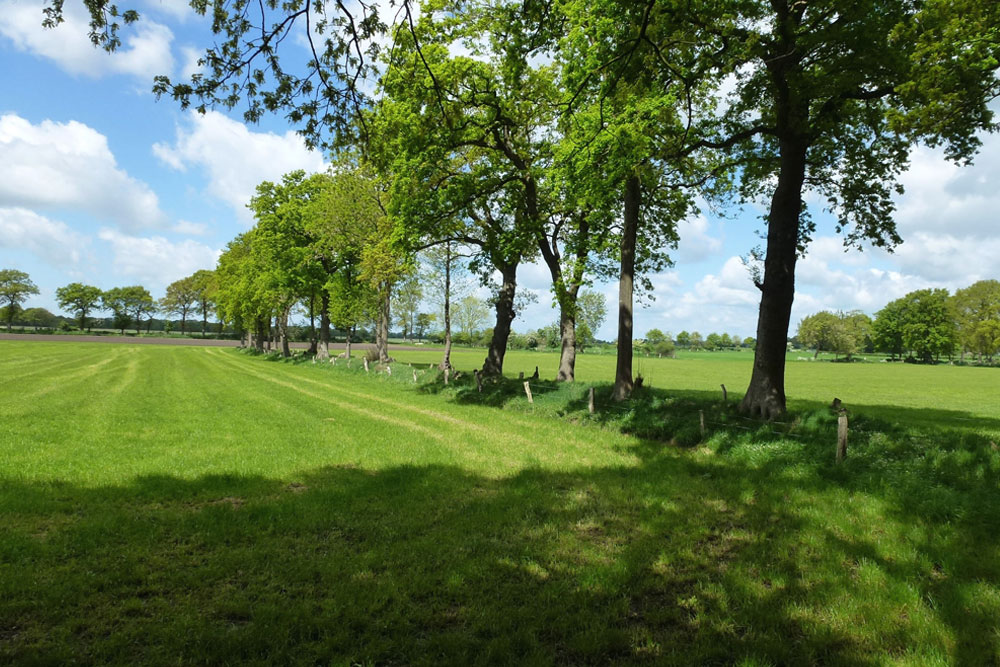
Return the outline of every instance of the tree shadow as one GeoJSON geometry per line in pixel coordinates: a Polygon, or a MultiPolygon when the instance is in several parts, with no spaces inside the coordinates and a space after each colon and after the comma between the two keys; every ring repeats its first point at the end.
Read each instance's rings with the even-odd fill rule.
{"type": "MultiPolygon", "coordinates": [[[[963,664],[984,664],[1000,650],[997,628],[998,562],[994,536],[1000,514],[995,482],[981,479],[970,494],[945,488],[945,495],[916,503],[882,485],[901,481],[859,460],[852,469],[816,463],[789,447],[758,464],[735,455],[679,453],[658,443],[637,443],[638,466],[569,472],[529,469],[507,478],[491,478],[451,466],[402,466],[379,470],[326,466],[286,480],[234,476],[144,476],[127,485],[101,487],[4,479],[0,492],[8,533],[0,539],[0,658],[20,663],[251,662],[261,663],[632,664],[878,664],[910,654],[916,662],[939,655],[963,664]],[[883,513],[889,534],[906,548],[888,552],[877,531],[842,506],[883,513]],[[970,592],[987,596],[970,611],[970,592]]],[[[913,485],[929,482],[918,470],[900,474],[913,485]]]]}

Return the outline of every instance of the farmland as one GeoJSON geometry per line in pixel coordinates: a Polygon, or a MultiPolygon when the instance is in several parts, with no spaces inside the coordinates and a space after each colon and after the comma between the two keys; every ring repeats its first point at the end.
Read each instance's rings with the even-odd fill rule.
{"type": "Polygon", "coordinates": [[[509,352],[508,375],[541,368],[535,403],[528,405],[516,381],[476,391],[467,372],[481,364],[482,350],[456,351],[455,365],[466,373],[446,389],[426,364],[439,360],[437,350],[399,352],[392,376],[331,364],[285,363],[218,348],[14,342],[0,341],[0,517],[0,660],[30,663],[243,662],[263,664],[691,663],[986,664],[1000,660],[1000,456],[995,445],[1000,428],[996,369],[890,364],[789,363],[790,416],[781,424],[748,423],[720,402],[722,382],[736,399],[749,377],[749,353],[636,361],[651,388],[622,408],[604,400],[614,358],[581,354],[577,387],[552,384],[555,354],[509,352]],[[825,406],[836,395],[852,409],[851,452],[845,464],[832,463],[835,419],[825,406]],[[598,414],[589,415],[582,395],[598,383],[598,414]],[[709,433],[696,432],[698,411],[709,415],[709,433]],[[416,385],[408,361],[420,369],[416,385]]]}

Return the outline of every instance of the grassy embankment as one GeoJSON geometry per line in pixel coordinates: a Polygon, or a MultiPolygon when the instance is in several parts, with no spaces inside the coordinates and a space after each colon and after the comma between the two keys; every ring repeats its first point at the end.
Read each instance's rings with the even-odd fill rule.
{"type": "MultiPolygon", "coordinates": [[[[515,382],[476,392],[467,375],[445,391],[426,369],[414,391],[410,369],[399,363],[391,379],[328,365],[269,363],[231,350],[2,342],[0,346],[0,516],[0,661],[35,662],[487,663],[699,662],[878,664],[986,664],[1000,660],[1000,455],[988,442],[1000,429],[995,384],[974,385],[991,370],[826,364],[788,370],[796,411],[786,424],[746,423],[718,404],[720,382],[741,390],[749,369],[743,361],[651,360],[642,371],[655,386],[621,412],[602,402],[593,418],[582,401],[585,385],[557,388],[539,381],[535,406],[528,406],[515,382]],[[833,390],[855,410],[850,459],[833,466],[833,418],[824,408],[832,382],[851,391],[833,390]],[[707,411],[712,429],[704,441],[689,426],[698,410],[707,411]],[[666,445],[671,430],[690,448],[666,445]],[[934,414],[957,427],[936,431],[934,414]],[[620,428],[652,433],[646,438],[620,434],[620,428]]],[[[581,357],[581,381],[605,380],[606,368],[581,357]]],[[[509,369],[532,371],[540,354],[511,355],[509,369]]]]}

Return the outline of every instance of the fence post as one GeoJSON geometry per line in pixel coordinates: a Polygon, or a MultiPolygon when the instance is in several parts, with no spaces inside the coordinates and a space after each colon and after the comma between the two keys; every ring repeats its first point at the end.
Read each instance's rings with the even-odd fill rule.
{"type": "Polygon", "coordinates": [[[477,386],[478,392],[481,393],[482,391],[482,380],[480,372],[478,369],[474,369],[474,374],[477,386]]]}
{"type": "Polygon", "coordinates": [[[519,373],[519,380],[524,380],[524,372],[522,371],[520,372],[519,373]]]}
{"type": "Polygon", "coordinates": [[[595,410],[595,390],[593,386],[589,388],[588,405],[588,409],[590,414],[594,414],[595,410]]]}
{"type": "Polygon", "coordinates": [[[727,390],[724,384],[720,384],[721,387],[723,395],[723,401],[724,403],[728,403],[728,397],[727,390]]]}
{"type": "Polygon", "coordinates": [[[524,389],[529,403],[533,404],[533,399],[530,387],[530,381],[524,381],[524,389]]]}
{"type": "Polygon", "coordinates": [[[699,409],[700,432],[701,438],[704,440],[706,433],[706,429],[704,411],[699,409]]]}
{"type": "Polygon", "coordinates": [[[387,373],[391,378],[392,373],[392,369],[391,365],[387,365],[387,373]]]}
{"type": "Polygon", "coordinates": [[[847,452],[848,434],[849,428],[847,411],[844,407],[838,411],[838,427],[837,442],[836,459],[837,463],[841,462],[846,458],[847,452]]]}
{"type": "Polygon", "coordinates": [[[363,358],[363,363],[365,372],[368,373],[369,371],[369,362],[367,356],[363,358]]]}
{"type": "Polygon", "coordinates": [[[413,382],[416,383],[418,382],[418,379],[416,370],[414,370],[412,371],[413,375],[413,382]]]}
{"type": "Polygon", "coordinates": [[[444,384],[447,385],[449,384],[450,369],[446,367],[444,370],[444,384]]]}

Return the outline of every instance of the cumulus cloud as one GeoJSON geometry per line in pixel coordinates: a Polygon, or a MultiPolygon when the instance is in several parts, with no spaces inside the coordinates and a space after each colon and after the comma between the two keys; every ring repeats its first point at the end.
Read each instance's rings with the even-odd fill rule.
{"type": "Polygon", "coordinates": [[[60,123],[46,120],[36,125],[14,114],[0,115],[0,206],[22,206],[35,208],[80,210],[128,229],[160,225],[165,220],[156,195],[147,185],[131,177],[118,167],[104,135],[79,122],[60,123]]]}
{"type": "Polygon", "coordinates": [[[678,262],[688,263],[701,261],[719,252],[723,244],[723,238],[719,231],[710,229],[709,220],[703,215],[699,214],[688,218],[678,223],[678,229],[679,241],[677,253],[678,262]]]}
{"type": "Polygon", "coordinates": [[[208,228],[206,224],[192,222],[184,220],[180,220],[172,226],[171,230],[176,233],[180,234],[196,236],[205,236],[208,232],[208,228]]]}
{"type": "Polygon", "coordinates": [[[139,237],[125,234],[105,227],[98,233],[98,238],[110,244],[114,272],[121,277],[137,281],[152,289],[161,289],[170,283],[191,274],[200,269],[213,269],[221,252],[208,246],[190,239],[175,243],[159,236],[139,237]]]}
{"type": "Polygon", "coordinates": [[[249,225],[253,217],[246,208],[258,184],[264,180],[277,181],[284,174],[299,168],[311,172],[324,170],[326,165],[318,152],[309,150],[299,136],[291,131],[281,135],[269,132],[254,132],[242,123],[231,119],[218,112],[210,111],[203,115],[192,111],[187,117],[186,123],[178,128],[173,144],[156,143],[153,147],[153,154],[173,169],[185,171],[192,167],[204,172],[207,192],[230,206],[240,219],[249,225]]]}
{"type": "Polygon", "coordinates": [[[131,75],[149,81],[157,74],[173,74],[174,61],[171,49],[173,34],[166,26],[145,18],[133,26],[122,28],[122,46],[112,55],[94,46],[89,39],[88,15],[80,3],[66,3],[64,7],[64,23],[53,30],[42,27],[43,14],[39,3],[0,0],[0,35],[8,39],[17,49],[49,60],[68,73],[96,78],[112,74],[131,75]]]}
{"type": "Polygon", "coordinates": [[[0,208],[0,248],[32,254],[54,267],[63,270],[71,270],[87,259],[89,242],[85,237],[73,231],[64,223],[47,218],[27,209],[18,207],[0,208]]]}

